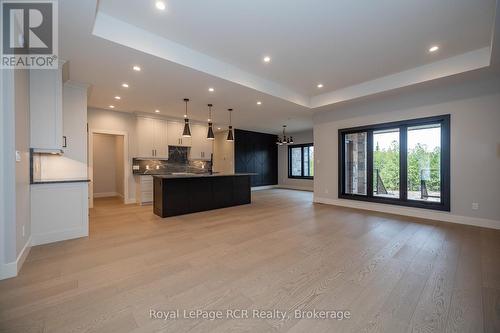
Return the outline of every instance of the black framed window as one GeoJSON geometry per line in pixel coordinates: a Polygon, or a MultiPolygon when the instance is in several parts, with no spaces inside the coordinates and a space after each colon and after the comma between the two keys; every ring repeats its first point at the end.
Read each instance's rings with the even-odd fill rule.
{"type": "Polygon", "coordinates": [[[293,145],[288,146],[288,177],[292,178],[313,179],[314,175],[314,147],[312,143],[307,144],[293,145]]]}
{"type": "Polygon", "coordinates": [[[450,207],[450,115],[439,116],[344,129],[339,129],[339,198],[359,200],[449,211],[450,207]]]}

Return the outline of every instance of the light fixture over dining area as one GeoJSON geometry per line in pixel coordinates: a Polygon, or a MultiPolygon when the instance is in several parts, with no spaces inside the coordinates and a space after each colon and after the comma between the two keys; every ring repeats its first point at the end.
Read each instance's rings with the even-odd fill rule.
{"type": "Polygon", "coordinates": [[[279,145],[293,144],[294,143],[293,138],[292,136],[287,137],[286,134],[286,129],[287,125],[283,125],[283,131],[282,136],[281,138],[278,134],[276,144],[279,145]]]}

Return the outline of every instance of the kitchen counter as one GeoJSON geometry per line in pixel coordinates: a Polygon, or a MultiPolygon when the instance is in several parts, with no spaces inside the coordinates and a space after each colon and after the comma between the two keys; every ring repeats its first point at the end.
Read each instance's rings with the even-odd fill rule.
{"type": "Polygon", "coordinates": [[[75,179],[49,179],[37,180],[33,180],[29,183],[32,184],[46,184],[65,183],[72,183],[85,182],[89,182],[91,181],[87,178],[77,178],[75,179]]]}
{"type": "Polygon", "coordinates": [[[195,174],[153,175],[153,195],[154,213],[161,217],[167,217],[240,205],[251,203],[251,196],[250,177],[254,174],[250,173],[228,173],[210,174],[195,174]]]}
{"type": "Polygon", "coordinates": [[[192,173],[186,174],[178,173],[180,174],[151,174],[152,177],[157,178],[171,179],[180,178],[200,178],[221,177],[243,176],[251,176],[256,174],[254,173],[211,173],[213,174],[208,173],[204,173],[196,174],[192,173]]]}

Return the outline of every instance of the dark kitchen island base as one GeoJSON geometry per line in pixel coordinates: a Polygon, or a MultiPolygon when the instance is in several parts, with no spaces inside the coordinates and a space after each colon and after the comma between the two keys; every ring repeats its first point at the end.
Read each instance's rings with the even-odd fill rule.
{"type": "Polygon", "coordinates": [[[251,203],[250,174],[217,174],[207,175],[154,175],[154,213],[161,217],[167,217],[203,211],[251,203]]]}

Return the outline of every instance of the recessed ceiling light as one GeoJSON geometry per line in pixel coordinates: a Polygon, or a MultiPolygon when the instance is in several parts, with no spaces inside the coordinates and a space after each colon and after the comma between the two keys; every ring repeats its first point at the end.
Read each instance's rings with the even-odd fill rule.
{"type": "Polygon", "coordinates": [[[114,97],[116,100],[120,100],[122,98],[120,96],[116,96],[114,97]]]}
{"type": "Polygon", "coordinates": [[[136,71],[141,71],[141,67],[136,65],[134,67],[133,65],[133,70],[136,71]]]}
{"type": "Polygon", "coordinates": [[[113,105],[109,105],[109,109],[110,108],[112,109],[116,107],[113,105]]]}
{"type": "Polygon", "coordinates": [[[160,110],[156,109],[155,112],[156,113],[160,113],[160,110]]]}
{"type": "Polygon", "coordinates": [[[323,84],[319,83],[321,84],[317,84],[317,88],[323,88],[323,84]]]}
{"type": "Polygon", "coordinates": [[[263,59],[264,62],[269,63],[271,60],[272,59],[268,56],[265,56],[263,59]]]}
{"type": "Polygon", "coordinates": [[[130,86],[126,83],[122,83],[122,87],[127,88],[130,86]]]}
{"type": "Polygon", "coordinates": [[[217,130],[221,130],[221,128],[219,127],[217,127],[217,130]]]}
{"type": "Polygon", "coordinates": [[[156,1],[156,5],[155,3],[157,9],[161,10],[165,10],[166,8],[166,6],[164,2],[162,1],[156,1]]]}
{"type": "Polygon", "coordinates": [[[261,105],[263,103],[261,101],[257,101],[257,105],[261,105]]]}
{"type": "Polygon", "coordinates": [[[435,51],[439,50],[439,46],[435,45],[429,48],[429,52],[437,52],[435,51]]]}
{"type": "Polygon", "coordinates": [[[207,90],[210,92],[214,92],[215,90],[215,89],[211,87],[207,90]]]}

